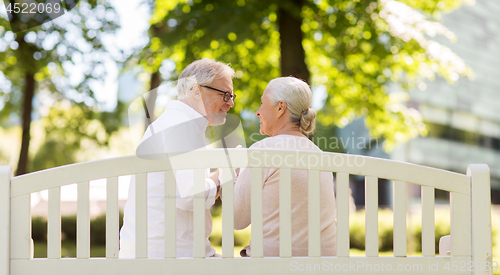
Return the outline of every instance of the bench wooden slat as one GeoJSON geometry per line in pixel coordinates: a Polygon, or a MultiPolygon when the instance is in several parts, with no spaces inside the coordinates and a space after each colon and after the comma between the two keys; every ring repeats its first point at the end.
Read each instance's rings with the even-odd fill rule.
{"type": "Polygon", "coordinates": [[[31,193],[26,195],[20,196],[15,198],[11,198],[11,245],[11,259],[30,259],[31,255],[31,230],[32,226],[31,219],[31,206],[30,208],[31,193]]]}
{"type": "Polygon", "coordinates": [[[164,207],[165,215],[165,220],[164,225],[165,225],[164,248],[165,246],[164,253],[165,258],[176,258],[176,182],[175,177],[173,171],[165,171],[164,185],[165,201],[164,207]]]}
{"type": "Polygon", "coordinates": [[[378,178],[369,176],[365,176],[365,215],[366,213],[365,222],[365,249],[367,257],[378,257],[378,178]]]}
{"type": "Polygon", "coordinates": [[[119,244],[119,213],[118,190],[118,177],[112,177],[107,179],[106,192],[106,258],[114,259],[118,258],[119,244]]]}
{"type": "Polygon", "coordinates": [[[193,205],[194,229],[193,233],[194,245],[194,258],[205,258],[206,254],[205,247],[206,246],[205,239],[206,241],[205,232],[205,169],[194,169],[194,184],[193,191],[194,189],[193,205]]]}
{"type": "Polygon", "coordinates": [[[136,225],[135,223],[136,231],[136,236],[135,250],[137,259],[143,259],[148,257],[148,220],[147,213],[148,215],[147,206],[147,174],[145,173],[135,175],[136,179],[135,189],[136,195],[136,204],[135,215],[136,225]]]}
{"type": "Polygon", "coordinates": [[[476,263],[479,262],[483,263],[483,270],[485,269],[485,265],[487,264],[492,268],[492,244],[491,211],[491,201],[484,198],[490,198],[491,194],[490,185],[490,171],[487,165],[483,164],[470,164],[467,169],[467,175],[471,177],[471,210],[473,214],[471,222],[472,248],[472,255],[471,260],[476,263]]]}
{"type": "Polygon", "coordinates": [[[421,193],[422,215],[422,234],[421,238],[422,246],[422,255],[430,257],[431,256],[435,256],[435,188],[426,186],[421,186],[421,193]]]}
{"type": "Polygon", "coordinates": [[[0,246],[0,275],[9,275],[10,271],[11,255],[10,256],[11,233],[11,219],[10,221],[11,213],[11,188],[12,168],[9,166],[0,166],[0,190],[3,190],[0,193],[0,220],[2,221],[0,224],[0,243],[3,243],[0,246]]]}
{"type": "MultiPolygon", "coordinates": [[[[450,191],[451,229],[451,255],[455,258],[473,258],[474,248],[488,253],[488,242],[481,240],[479,244],[473,240],[479,234],[487,235],[488,219],[485,210],[478,214],[471,209],[472,204],[487,210],[489,204],[481,201],[481,197],[486,197],[486,190],[480,189],[483,193],[473,201],[471,188],[464,180],[470,176],[459,176],[437,169],[409,166],[367,158],[367,164],[362,169],[354,170],[343,165],[338,169],[339,183],[337,196],[348,193],[336,202],[341,210],[338,214],[338,256],[349,255],[349,218],[348,173],[365,174],[366,228],[366,257],[373,259],[378,256],[378,177],[394,179],[394,261],[407,257],[406,219],[408,182],[416,182],[422,185],[422,249],[423,257],[434,257],[434,212],[435,208],[434,187],[445,187],[450,191]],[[396,169],[393,177],[388,166],[406,169],[396,169]],[[472,223],[476,218],[478,225],[472,223]],[[387,167],[380,165],[388,163],[387,167]]],[[[16,182],[24,185],[19,187],[13,184],[9,199],[10,224],[5,227],[9,229],[8,256],[15,261],[27,261],[26,257],[32,257],[30,203],[31,194],[23,192],[49,186],[48,242],[47,255],[52,260],[59,260],[61,251],[60,188],[60,180],[78,182],[77,258],[86,262],[90,257],[90,219],[89,182],[90,176],[66,176],[73,169],[57,170],[62,175],[56,184],[49,183],[43,171],[38,173],[36,177],[19,177],[16,182]],[[38,187],[24,186],[28,179],[44,178],[45,182],[35,183],[38,187]]],[[[195,170],[195,190],[193,200],[195,227],[195,242],[194,253],[196,258],[204,258],[206,241],[205,230],[205,167],[215,164],[196,158],[190,168],[195,170]]],[[[291,169],[300,169],[296,167],[283,167],[280,182],[280,257],[292,257],[291,194],[291,169]]],[[[305,167],[316,170],[309,173],[308,193],[309,257],[316,259],[321,253],[320,232],[320,216],[315,216],[314,212],[320,207],[320,169],[325,166],[305,167]]],[[[148,258],[147,193],[147,173],[151,172],[144,166],[137,176],[136,195],[136,258],[148,258]]],[[[262,164],[250,163],[252,172],[252,206],[252,228],[253,256],[258,258],[263,256],[262,177],[262,164]]],[[[94,174],[106,174],[108,178],[108,199],[107,203],[108,217],[106,221],[107,233],[107,258],[116,258],[118,246],[118,221],[117,207],[118,197],[117,175],[124,167],[115,167],[112,172],[91,172],[94,174]]],[[[232,193],[230,205],[226,204],[224,216],[232,216],[223,221],[223,237],[229,241],[223,245],[225,257],[232,257],[230,249],[235,247],[231,238],[235,234],[228,229],[234,223],[232,193]]],[[[175,222],[170,235],[166,217],[172,218],[167,209],[175,209],[175,200],[165,203],[165,234],[175,237],[175,222]]],[[[176,240],[171,238],[165,238],[165,258],[176,254],[176,240]],[[173,243],[172,250],[166,248],[168,242],[173,243]]],[[[489,177],[486,173],[487,166],[480,182],[489,185],[489,177]]],[[[302,156],[321,156],[311,152],[302,156]]],[[[5,229],[0,227],[0,238],[4,235],[5,229]]],[[[277,156],[284,156],[286,152],[277,152],[277,156]]],[[[0,256],[5,254],[5,249],[0,252],[0,256]]],[[[208,152],[198,156],[209,156],[208,152]]],[[[108,163],[102,162],[103,166],[108,167],[108,163]]],[[[170,192],[165,187],[165,195],[170,192]]],[[[256,155],[252,155],[252,160],[256,159],[256,155]]],[[[172,215],[175,220],[175,210],[172,215]]],[[[0,213],[5,216],[5,210],[0,213]]]]}
{"type": "MultiPolygon", "coordinates": [[[[292,151],[286,150],[249,149],[212,149],[208,150],[198,150],[175,156],[176,162],[176,169],[203,169],[207,167],[206,161],[210,160],[209,167],[220,168],[229,167],[227,159],[229,154],[233,167],[264,167],[264,161],[249,161],[248,155],[251,160],[263,159],[270,155],[279,157],[284,160],[289,159],[322,160],[314,169],[322,171],[328,171],[370,176],[407,182],[470,195],[470,178],[465,175],[439,169],[392,160],[347,154],[324,152],[292,151]],[[363,164],[362,167],[353,163],[363,164]]],[[[171,165],[168,160],[160,160],[156,161],[143,159],[136,156],[126,156],[112,159],[93,161],[53,168],[16,177],[12,179],[11,196],[15,197],[68,184],[128,174],[133,174],[157,172],[161,172],[171,165]]],[[[302,161],[285,161],[275,168],[304,169],[302,161]]]]}
{"type": "Polygon", "coordinates": [[[408,195],[407,190],[407,182],[393,181],[393,203],[394,201],[393,210],[393,250],[394,256],[398,257],[407,257],[407,245],[406,222],[406,203],[408,195]]]}
{"type": "Polygon", "coordinates": [[[280,258],[288,258],[292,256],[292,239],[291,216],[291,169],[280,169],[279,186],[279,205],[280,209],[279,216],[280,226],[279,230],[280,234],[279,238],[280,242],[280,258]]]}
{"type": "Polygon", "coordinates": [[[234,180],[231,173],[233,168],[224,168],[222,172],[223,179],[221,183],[222,193],[222,256],[225,258],[234,258],[234,180]]]}
{"type": "Polygon", "coordinates": [[[77,199],[77,259],[88,259],[90,256],[90,218],[89,195],[89,182],[82,182],[77,184],[77,188],[78,192],[77,199]]]}
{"type": "Polygon", "coordinates": [[[251,211],[251,223],[252,227],[251,234],[251,254],[252,258],[263,258],[263,210],[263,202],[262,198],[263,182],[263,177],[262,168],[251,168],[251,204],[252,202],[251,211]]]}
{"type": "Polygon", "coordinates": [[[130,275],[163,275],[167,274],[184,275],[204,274],[239,275],[251,275],[270,274],[274,275],[315,274],[380,275],[398,275],[404,272],[398,272],[396,267],[402,268],[411,266],[412,270],[407,274],[420,274],[429,275],[452,274],[463,275],[472,273],[467,271],[443,272],[443,268],[447,263],[451,267],[451,261],[464,262],[470,262],[471,258],[466,256],[453,258],[445,257],[377,257],[355,258],[340,257],[326,258],[296,258],[292,259],[275,257],[263,259],[238,258],[232,259],[186,259],[164,260],[137,260],[131,259],[109,260],[93,259],[73,260],[69,259],[57,260],[46,259],[42,260],[12,260],[12,274],[70,275],[107,275],[111,274],[130,275]],[[441,271],[428,271],[429,264],[440,267],[441,271]],[[350,271],[336,272],[335,267],[347,269],[354,264],[350,271]],[[383,263],[384,271],[380,268],[378,272],[373,271],[376,267],[381,267],[383,263]],[[386,266],[392,267],[392,272],[387,271],[386,266]],[[305,271],[299,271],[303,266],[305,271]],[[40,270],[46,271],[40,274],[40,270]],[[373,272],[369,271],[371,266],[373,272]],[[362,263],[363,267],[358,267],[362,263]],[[311,271],[306,271],[307,267],[311,271]]]}
{"type": "Polygon", "coordinates": [[[61,196],[60,187],[56,187],[48,190],[49,195],[48,200],[48,223],[47,225],[48,229],[47,242],[47,258],[52,259],[57,259],[61,258],[61,211],[60,204],[61,196]]]}
{"type": "Polygon", "coordinates": [[[451,252],[453,256],[467,256],[471,255],[471,197],[467,195],[451,192],[450,195],[450,205],[451,211],[450,224],[451,246],[451,252]]]}
{"type": "Polygon", "coordinates": [[[321,257],[321,232],[320,228],[321,220],[320,197],[320,171],[316,170],[309,170],[308,199],[308,257],[321,257]]]}
{"type": "Polygon", "coordinates": [[[349,232],[349,174],[343,173],[337,173],[336,186],[337,212],[337,257],[349,257],[350,253],[349,232]]]}

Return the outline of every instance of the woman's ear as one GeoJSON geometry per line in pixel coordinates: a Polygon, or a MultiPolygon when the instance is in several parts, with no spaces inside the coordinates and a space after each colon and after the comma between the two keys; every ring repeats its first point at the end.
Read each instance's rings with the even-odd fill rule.
{"type": "Polygon", "coordinates": [[[284,101],[280,101],[278,104],[278,118],[284,115],[286,111],[287,107],[287,103],[284,101]]]}

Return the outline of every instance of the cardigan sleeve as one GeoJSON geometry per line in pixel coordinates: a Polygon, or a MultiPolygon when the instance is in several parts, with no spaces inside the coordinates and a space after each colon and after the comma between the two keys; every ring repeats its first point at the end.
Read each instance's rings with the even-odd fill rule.
{"type": "Polygon", "coordinates": [[[251,168],[242,168],[238,177],[235,183],[234,192],[234,225],[235,229],[240,230],[245,228],[249,226],[251,222],[251,168]]]}
{"type": "MultiPolygon", "coordinates": [[[[250,225],[251,221],[251,168],[242,168],[235,182],[234,193],[234,226],[236,230],[244,229],[250,225]]],[[[250,146],[249,150],[250,149],[272,148],[272,141],[271,143],[268,137],[264,139],[259,141],[250,146]]],[[[264,186],[264,178],[263,181],[264,186]]]]}

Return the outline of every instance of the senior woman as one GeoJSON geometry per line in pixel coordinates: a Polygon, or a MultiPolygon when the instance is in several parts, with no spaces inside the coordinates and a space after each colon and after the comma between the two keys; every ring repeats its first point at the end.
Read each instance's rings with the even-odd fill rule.
{"type": "MultiPolygon", "coordinates": [[[[260,134],[271,136],[254,144],[249,148],[254,149],[262,148],[318,151],[322,151],[304,135],[313,131],[315,127],[316,111],[311,108],[312,94],[308,85],[303,81],[293,77],[282,77],[273,80],[269,83],[261,98],[262,104],[256,113],[260,120],[260,134]]],[[[308,256],[308,170],[291,170],[292,250],[292,256],[308,256]]],[[[279,256],[279,170],[272,168],[263,168],[263,248],[264,256],[269,257],[279,256]]],[[[321,172],[320,180],[321,251],[322,256],[336,256],[336,216],[332,173],[326,172],[321,172]]],[[[235,219],[235,229],[243,229],[249,226],[251,222],[251,192],[250,169],[242,169],[235,183],[234,211],[235,219]]],[[[251,247],[247,246],[240,252],[241,256],[251,256],[251,247]]]]}

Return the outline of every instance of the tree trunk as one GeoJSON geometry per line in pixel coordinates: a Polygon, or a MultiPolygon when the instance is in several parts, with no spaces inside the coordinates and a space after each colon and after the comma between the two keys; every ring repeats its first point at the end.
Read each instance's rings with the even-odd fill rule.
{"type": "MultiPolygon", "coordinates": [[[[157,68],[155,72],[151,75],[150,82],[150,88],[149,95],[145,103],[146,107],[146,118],[145,129],[155,120],[154,113],[155,105],[157,97],[157,89],[161,82],[161,76],[159,72],[159,68],[157,68]]],[[[163,32],[165,25],[164,23],[160,23],[155,25],[151,25],[149,31],[151,37],[157,37],[163,32]]],[[[149,3],[151,7],[154,7],[154,1],[150,1],[149,3]]]]}
{"type": "Polygon", "coordinates": [[[160,85],[161,81],[160,73],[157,71],[151,75],[150,84],[150,90],[146,105],[147,107],[147,111],[150,117],[146,117],[146,130],[147,128],[151,122],[155,120],[154,114],[155,104],[157,97],[157,89],[160,85]]]}
{"type": "Polygon", "coordinates": [[[35,89],[35,81],[33,73],[25,73],[25,87],[23,103],[22,120],[22,141],[20,155],[16,175],[21,175],[27,173],[28,158],[30,139],[30,130],[32,107],[32,103],[34,95],[35,89]]]}
{"type": "Polygon", "coordinates": [[[310,81],[310,73],[305,62],[305,52],[302,43],[303,37],[301,28],[302,20],[300,14],[303,4],[303,0],[292,0],[287,7],[281,6],[278,11],[278,24],[281,43],[280,42],[281,52],[281,76],[293,76],[304,80],[309,83],[310,81]]]}

